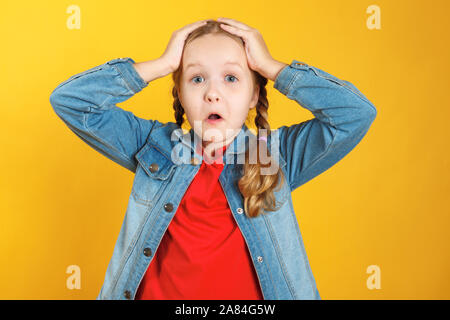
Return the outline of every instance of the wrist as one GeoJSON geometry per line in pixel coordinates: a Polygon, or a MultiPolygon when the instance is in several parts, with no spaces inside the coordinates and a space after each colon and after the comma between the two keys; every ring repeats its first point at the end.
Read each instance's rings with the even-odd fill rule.
{"type": "Polygon", "coordinates": [[[288,66],[288,64],[278,61],[273,59],[273,60],[266,64],[265,65],[264,71],[263,71],[259,73],[268,79],[275,81],[278,75],[282,70],[284,67],[288,66]]]}
{"type": "Polygon", "coordinates": [[[162,67],[162,68],[166,74],[166,75],[174,72],[175,70],[176,72],[176,68],[173,68],[172,64],[162,56],[155,60],[159,61],[158,62],[162,67]]]}
{"type": "Polygon", "coordinates": [[[132,64],[138,73],[144,80],[144,81],[148,83],[156,79],[161,78],[172,72],[170,66],[162,59],[159,58],[154,60],[150,60],[143,62],[132,64]]]}

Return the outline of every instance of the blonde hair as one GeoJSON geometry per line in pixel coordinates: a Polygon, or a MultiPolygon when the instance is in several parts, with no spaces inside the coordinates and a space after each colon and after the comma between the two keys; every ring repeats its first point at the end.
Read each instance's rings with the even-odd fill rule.
{"type": "MultiPolygon", "coordinates": [[[[270,175],[261,175],[261,168],[270,167],[272,158],[268,164],[262,165],[260,162],[260,154],[264,154],[270,155],[266,141],[260,139],[260,129],[262,129],[270,135],[270,126],[267,120],[268,116],[268,104],[266,86],[268,80],[257,72],[250,69],[251,70],[254,87],[259,86],[259,96],[256,108],[256,115],[254,122],[258,131],[257,135],[258,139],[256,144],[256,149],[252,149],[257,155],[256,163],[249,163],[249,149],[246,150],[245,157],[244,172],[238,183],[239,190],[244,199],[244,206],[245,214],[249,217],[256,217],[261,214],[263,210],[268,211],[276,211],[276,199],[274,193],[274,189],[278,185],[278,181],[281,177],[280,189],[285,180],[281,169],[278,165],[277,173],[270,175]]],[[[244,46],[243,40],[239,37],[229,33],[222,29],[217,21],[210,20],[205,25],[198,28],[191,32],[185,41],[185,45],[197,38],[207,34],[223,34],[239,42],[244,46]]],[[[182,62],[179,68],[171,74],[174,84],[172,91],[174,99],[173,105],[175,118],[176,122],[181,128],[184,122],[184,110],[178,96],[178,89],[180,85],[182,70],[182,62]]]]}

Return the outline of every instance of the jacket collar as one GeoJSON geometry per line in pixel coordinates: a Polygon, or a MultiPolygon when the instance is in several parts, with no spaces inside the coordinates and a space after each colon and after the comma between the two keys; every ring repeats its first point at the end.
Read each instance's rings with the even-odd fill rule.
{"type": "MultiPolygon", "coordinates": [[[[247,139],[252,139],[257,137],[249,129],[244,123],[241,128],[239,132],[234,139],[227,148],[224,156],[228,154],[240,154],[245,152],[246,150],[245,146],[246,140],[246,136],[250,136],[247,139]]],[[[179,141],[190,148],[195,154],[195,150],[200,147],[201,139],[195,132],[192,128],[187,133],[183,134],[181,130],[175,130],[174,133],[179,141]]]]}
{"type": "MultiPolygon", "coordinates": [[[[149,143],[156,147],[161,153],[165,155],[167,159],[172,159],[172,150],[180,143],[188,150],[190,150],[191,156],[185,159],[188,163],[193,156],[202,163],[203,157],[196,152],[197,148],[201,142],[201,138],[196,134],[192,128],[186,133],[175,123],[169,122],[154,130],[153,134],[150,137],[149,143]]],[[[222,158],[224,164],[229,163],[244,163],[245,152],[247,148],[247,144],[254,139],[256,140],[256,136],[244,123],[239,132],[227,148],[222,158]],[[235,159],[235,154],[238,159],[235,159]]],[[[271,145],[275,142],[271,151],[272,155],[279,163],[283,168],[286,164],[286,163],[279,153],[279,139],[273,137],[278,135],[278,130],[272,131],[268,139],[268,145],[271,149],[271,145]]],[[[174,151],[175,155],[180,149],[174,151]]]]}

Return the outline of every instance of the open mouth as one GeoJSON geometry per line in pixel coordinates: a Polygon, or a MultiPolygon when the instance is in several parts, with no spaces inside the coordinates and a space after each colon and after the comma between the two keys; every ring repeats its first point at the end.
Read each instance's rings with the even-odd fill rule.
{"type": "Polygon", "coordinates": [[[214,113],[213,113],[208,116],[207,121],[209,123],[215,123],[219,122],[224,119],[218,114],[214,113]]]}
{"type": "Polygon", "coordinates": [[[221,119],[221,116],[217,114],[213,113],[214,114],[210,114],[208,118],[208,119],[213,120],[221,119]]]}

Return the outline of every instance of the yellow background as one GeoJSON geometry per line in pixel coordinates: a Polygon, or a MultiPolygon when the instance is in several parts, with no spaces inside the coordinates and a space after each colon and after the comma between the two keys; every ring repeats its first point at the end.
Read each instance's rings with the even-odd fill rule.
{"type": "MultiPolygon", "coordinates": [[[[55,114],[49,102],[49,95],[58,84],[75,74],[115,58],[131,57],[138,62],[158,58],[164,51],[172,32],[193,21],[222,16],[240,20],[261,32],[273,57],[288,64],[294,59],[306,62],[342,79],[352,82],[377,107],[378,115],[368,133],[358,146],[335,166],[293,192],[294,204],[310,262],[322,299],[450,299],[449,192],[449,74],[448,15],[450,4],[447,0],[419,1],[406,0],[250,1],[10,1],[3,2],[0,17],[1,49],[0,186],[0,299],[96,299],[123,220],[132,184],[133,174],[92,149],[73,134],[55,114]],[[81,290],[66,288],[66,267],[77,264],[81,269],[81,290]],[[368,30],[366,8],[373,3],[381,8],[381,30],[368,30]],[[81,29],[69,30],[65,23],[70,15],[65,9],[73,3],[81,8],[81,29]],[[366,268],[375,264],[381,269],[381,289],[368,290],[366,268]]],[[[171,95],[172,81],[169,75],[149,84],[146,89],[120,105],[140,117],[165,122],[174,121],[171,95]]],[[[273,81],[267,83],[271,128],[298,123],[312,117],[311,113],[273,88],[273,81]]]]}

